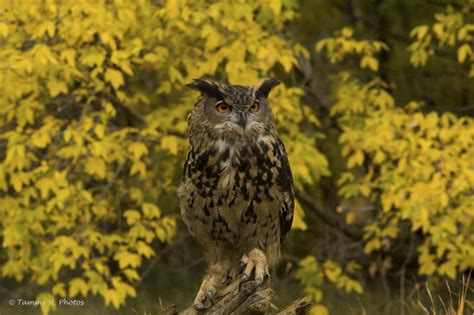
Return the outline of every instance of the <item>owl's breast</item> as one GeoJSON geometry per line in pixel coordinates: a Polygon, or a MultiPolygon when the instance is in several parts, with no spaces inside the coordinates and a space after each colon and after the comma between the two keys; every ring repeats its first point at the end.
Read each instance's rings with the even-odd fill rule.
{"type": "Polygon", "coordinates": [[[263,242],[277,243],[280,239],[280,231],[284,235],[291,224],[293,205],[293,192],[291,174],[284,149],[278,138],[269,136],[262,136],[251,142],[237,144],[231,141],[217,140],[205,148],[199,150],[192,146],[186,162],[184,181],[180,188],[182,212],[187,223],[195,231],[205,231],[214,240],[225,240],[230,244],[239,244],[255,236],[258,230],[263,242]]]}
{"type": "Polygon", "coordinates": [[[238,145],[218,144],[220,147],[219,152],[221,153],[218,162],[219,174],[218,187],[223,190],[233,189],[245,192],[254,190],[260,186],[262,189],[269,188],[273,183],[273,171],[279,162],[275,158],[272,148],[270,138],[261,137],[252,143],[246,143],[238,145]]]}
{"type": "Polygon", "coordinates": [[[210,196],[218,194],[226,199],[231,198],[238,193],[248,200],[255,195],[265,194],[265,197],[271,198],[269,191],[275,183],[278,168],[282,166],[277,146],[274,145],[273,138],[269,136],[257,137],[253,142],[247,142],[237,143],[220,139],[216,141],[206,150],[200,152],[196,152],[191,149],[185,170],[185,177],[189,178],[197,188],[202,196],[210,196]]]}

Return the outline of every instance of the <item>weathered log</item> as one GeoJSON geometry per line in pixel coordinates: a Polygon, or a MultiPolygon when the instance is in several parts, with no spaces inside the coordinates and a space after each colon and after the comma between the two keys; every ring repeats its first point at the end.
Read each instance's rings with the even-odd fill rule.
{"type": "Polygon", "coordinates": [[[276,315],[303,315],[307,314],[309,310],[312,305],[306,298],[301,298],[294,301],[277,312],[276,315]]]}
{"type": "Polygon", "coordinates": [[[255,281],[248,281],[241,284],[239,277],[216,293],[214,304],[210,308],[204,312],[200,312],[196,310],[191,306],[178,314],[183,315],[190,315],[207,314],[211,315],[226,314],[264,314],[270,306],[274,292],[269,285],[269,281],[264,282],[261,286],[255,289],[255,281]]]}
{"type": "Polygon", "coordinates": [[[271,303],[274,293],[269,280],[265,281],[261,286],[255,288],[255,281],[248,281],[241,284],[240,279],[236,279],[220,290],[216,295],[214,303],[211,308],[203,312],[197,311],[192,305],[178,315],[198,315],[202,314],[211,315],[261,315],[266,314],[289,315],[303,315],[307,313],[311,305],[304,297],[293,302],[279,310],[271,303]]]}

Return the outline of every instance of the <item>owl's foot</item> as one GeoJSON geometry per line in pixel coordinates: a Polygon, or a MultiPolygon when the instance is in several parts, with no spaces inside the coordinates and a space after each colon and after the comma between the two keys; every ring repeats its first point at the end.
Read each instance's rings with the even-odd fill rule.
{"type": "Polygon", "coordinates": [[[249,252],[248,255],[243,255],[241,259],[241,264],[243,267],[243,274],[241,280],[242,283],[250,279],[252,272],[254,272],[255,278],[254,276],[255,282],[255,288],[259,287],[269,275],[268,266],[267,260],[265,254],[259,249],[255,248],[249,252]]]}
{"type": "Polygon", "coordinates": [[[197,294],[194,301],[193,305],[196,310],[201,311],[207,310],[209,308],[213,305],[214,300],[217,290],[219,286],[220,278],[222,278],[218,275],[210,274],[205,277],[197,294]]]}

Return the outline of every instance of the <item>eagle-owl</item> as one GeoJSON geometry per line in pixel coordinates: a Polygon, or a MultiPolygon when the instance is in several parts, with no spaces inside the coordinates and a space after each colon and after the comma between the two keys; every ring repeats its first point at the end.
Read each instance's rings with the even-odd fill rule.
{"type": "Polygon", "coordinates": [[[201,95],[188,117],[188,131],[190,146],[184,168],[184,178],[179,188],[180,207],[183,218],[189,230],[203,249],[208,269],[194,303],[195,309],[202,310],[211,306],[216,292],[223,283],[242,272],[242,281],[247,281],[253,273],[257,287],[268,273],[268,268],[278,261],[280,254],[280,246],[292,223],[294,204],[294,191],[292,175],[284,146],[276,133],[274,116],[267,98],[270,90],[280,82],[274,79],[267,79],[255,87],[228,85],[209,80],[198,79],[188,86],[201,92],[201,95]]]}

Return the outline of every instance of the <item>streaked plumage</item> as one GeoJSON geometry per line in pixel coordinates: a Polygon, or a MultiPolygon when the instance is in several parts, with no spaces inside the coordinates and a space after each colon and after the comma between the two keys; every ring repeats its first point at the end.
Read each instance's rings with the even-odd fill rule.
{"type": "Polygon", "coordinates": [[[202,94],[188,118],[190,147],[184,169],[184,178],[179,190],[180,205],[184,221],[191,233],[202,247],[209,270],[194,304],[198,308],[203,308],[207,298],[209,302],[221,282],[241,259],[248,266],[244,272],[249,278],[251,271],[262,281],[267,269],[278,261],[280,254],[280,246],[292,223],[294,203],[294,192],[291,172],[284,146],[276,134],[274,117],[267,100],[268,92],[279,82],[270,78],[257,87],[247,87],[235,85],[226,85],[207,80],[196,80],[190,87],[198,89],[202,94]]]}

